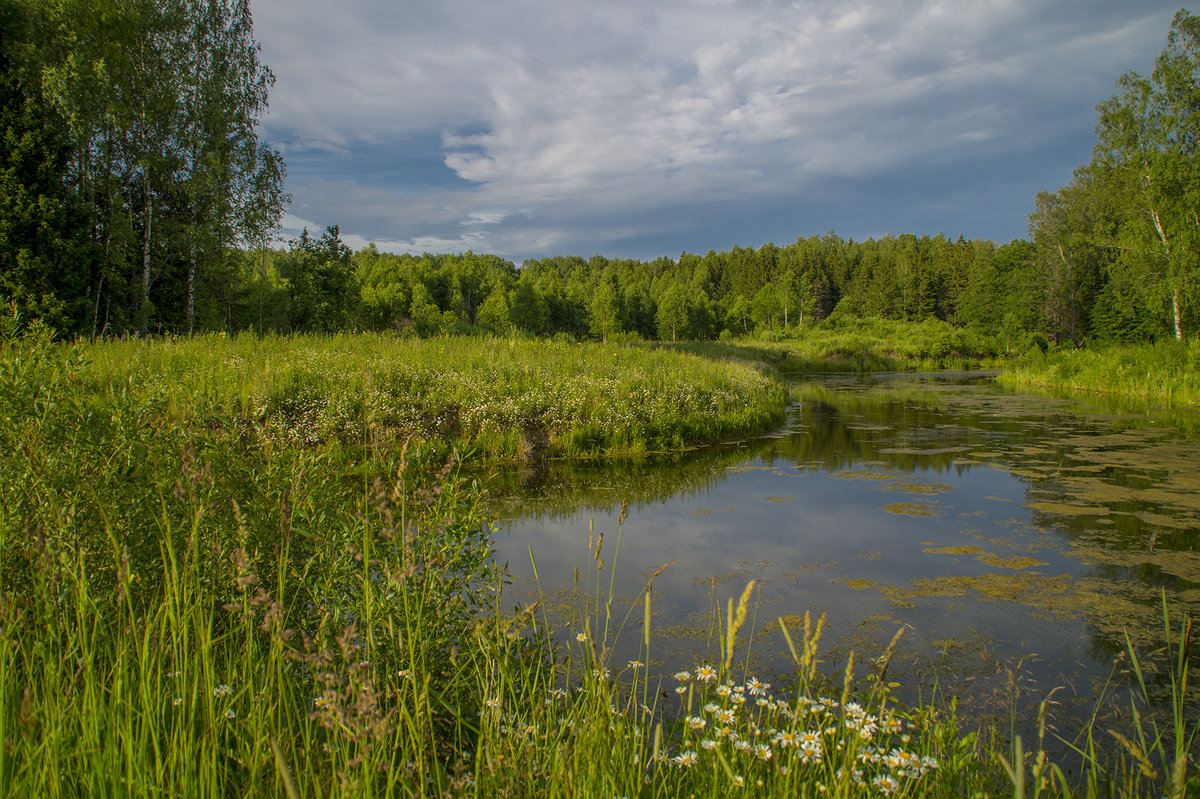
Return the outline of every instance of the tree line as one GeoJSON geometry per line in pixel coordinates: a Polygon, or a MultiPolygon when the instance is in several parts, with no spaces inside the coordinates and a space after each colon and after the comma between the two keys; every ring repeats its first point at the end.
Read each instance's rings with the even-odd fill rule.
{"type": "Polygon", "coordinates": [[[27,319],[41,318],[67,334],[88,335],[192,330],[221,325],[216,306],[233,300],[245,281],[245,265],[237,250],[264,243],[282,215],[284,166],[280,154],[258,139],[256,127],[266,107],[273,74],[259,60],[248,0],[0,0],[0,296],[8,308],[27,319]]]}
{"type": "Polygon", "coordinates": [[[1033,244],[1018,240],[998,248],[990,241],[905,234],[857,242],[831,234],[800,239],[787,246],[744,247],[646,260],[569,256],[528,259],[520,266],[492,254],[392,254],[371,245],[354,253],[341,242],[338,227],[329,227],[319,239],[305,232],[285,250],[258,250],[246,256],[261,265],[239,304],[237,328],[280,332],[329,332],[346,329],[395,330],[422,336],[475,331],[608,340],[626,338],[677,340],[760,334],[791,335],[836,313],[920,321],[929,317],[1015,336],[1042,326],[1042,294],[1021,289],[1039,284],[1033,244]]]}
{"type": "Polygon", "coordinates": [[[1066,187],[1036,196],[1027,238],[1005,243],[908,234],[856,242],[830,233],[790,243],[642,260],[561,256],[514,263],[491,254],[395,254],[345,246],[335,225],[316,236],[306,231],[283,250],[267,246],[285,205],[283,158],[255,135],[273,77],[259,59],[247,0],[0,0],[0,301],[23,320],[42,318],[65,335],[176,333],[211,330],[293,333],[391,329],[415,335],[479,331],[611,340],[626,337],[672,340],[760,334],[792,335],[837,313],[919,321],[932,318],[975,329],[1010,347],[1035,332],[1059,342],[1151,340],[1197,330],[1199,285],[1200,191],[1196,146],[1200,136],[1200,19],[1180,11],[1151,75],[1125,74],[1112,97],[1098,105],[1097,147],[1066,187]]]}

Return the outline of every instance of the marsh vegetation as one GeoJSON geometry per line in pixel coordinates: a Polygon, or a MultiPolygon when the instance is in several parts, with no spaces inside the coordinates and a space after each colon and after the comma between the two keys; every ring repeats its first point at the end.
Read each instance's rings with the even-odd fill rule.
{"type": "MultiPolygon", "coordinates": [[[[518,341],[210,338],[69,346],[32,336],[3,344],[0,509],[3,651],[0,661],[0,783],[7,794],[151,793],[281,795],[735,795],[1007,794],[1020,775],[1059,794],[1083,786],[1177,793],[1192,775],[1185,751],[1194,743],[1186,663],[1172,671],[1154,649],[1179,643],[1180,630],[1131,635],[1129,652],[1145,670],[1113,690],[1133,688],[1145,738],[1126,726],[1127,746],[1088,725],[1068,730],[968,723],[944,695],[906,689],[906,636],[846,638],[843,621],[772,598],[772,575],[740,574],[709,584],[709,619],[686,634],[669,611],[685,571],[687,542],[663,542],[679,554],[646,566],[630,536],[640,510],[688,485],[698,497],[718,487],[719,473],[759,475],[747,451],[782,471],[781,446],[805,469],[827,469],[842,484],[881,458],[902,470],[931,459],[950,465],[982,454],[977,447],[881,446],[881,419],[840,426],[841,444],[823,453],[795,432],[809,423],[781,416],[787,392],[775,379],[743,363],[626,345],[535,345],[518,341]],[[496,498],[571,483],[602,519],[595,530],[580,522],[578,571],[559,600],[549,571],[540,597],[529,595],[497,566],[496,498]],[[1072,775],[1054,770],[1058,734],[1085,751],[1072,775]],[[544,447],[523,444],[530,418],[540,418],[544,447]],[[1150,707],[1175,709],[1178,728],[1164,728],[1150,707]]],[[[873,489],[945,512],[950,496],[938,483],[868,467],[873,489]]],[[[1020,574],[1037,570],[992,545],[938,542],[923,558],[960,557],[1020,574]]],[[[817,410],[845,385],[793,388],[791,398],[817,410]]],[[[793,491],[771,490],[766,506],[813,514],[793,491]]],[[[572,492],[552,487],[541,495],[572,506],[572,492]]],[[[887,586],[827,583],[853,595],[887,586]]],[[[861,413],[891,400],[849,397],[861,413]]],[[[1184,539],[1158,536],[1160,550],[1179,549],[1184,539]]]]}

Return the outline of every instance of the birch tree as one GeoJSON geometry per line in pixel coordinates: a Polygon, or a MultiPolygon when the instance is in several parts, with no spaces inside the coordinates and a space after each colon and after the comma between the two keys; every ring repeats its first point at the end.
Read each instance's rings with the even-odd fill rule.
{"type": "Polygon", "coordinates": [[[1121,235],[1122,259],[1156,281],[1169,299],[1175,338],[1183,339],[1185,307],[1197,270],[1197,249],[1200,244],[1200,120],[1200,18],[1182,9],[1174,18],[1165,47],[1148,77],[1130,71],[1120,78],[1115,96],[1099,104],[1098,140],[1093,156],[1093,166],[1119,183],[1128,199],[1128,216],[1121,235]]]}

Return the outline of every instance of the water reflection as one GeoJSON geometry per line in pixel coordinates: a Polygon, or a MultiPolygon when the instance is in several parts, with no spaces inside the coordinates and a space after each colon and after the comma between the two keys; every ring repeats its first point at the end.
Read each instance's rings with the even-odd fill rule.
{"type": "MultiPolygon", "coordinates": [[[[1008,394],[978,375],[825,376],[796,382],[787,423],[772,435],[664,457],[571,466],[555,463],[492,479],[502,523],[496,553],[513,574],[512,603],[541,598],[564,633],[595,579],[595,537],[604,532],[604,593],[614,567],[615,618],[623,617],[648,577],[665,562],[674,564],[654,580],[654,663],[667,670],[717,658],[714,624],[724,602],[752,578],[759,580],[756,631],[739,650],[763,673],[787,671],[786,651],[776,619],[794,623],[807,611],[827,613],[832,626],[823,648],[830,672],[844,663],[847,650],[877,654],[900,626],[906,626],[903,679],[913,690],[956,679],[978,697],[1007,665],[1037,694],[1066,683],[1071,700],[1090,708],[1099,686],[1119,667],[1126,634],[1143,648],[1161,643],[1163,597],[1174,615],[1200,610],[1200,449],[1184,430],[1194,419],[1153,417],[1069,400],[1008,394]]],[[[639,609],[615,641],[614,662],[636,657],[642,635],[639,609]]]]}

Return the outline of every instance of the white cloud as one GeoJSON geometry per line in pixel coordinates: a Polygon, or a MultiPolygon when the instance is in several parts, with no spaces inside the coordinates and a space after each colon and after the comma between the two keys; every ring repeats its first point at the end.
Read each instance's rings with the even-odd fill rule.
{"type": "MultiPolygon", "coordinates": [[[[339,184],[293,175],[296,201],[344,210],[344,229],[395,231],[394,241],[501,245],[570,243],[568,224],[606,225],[610,220],[705,197],[737,198],[766,192],[796,198],[825,178],[852,178],[1034,146],[1056,128],[1056,106],[1078,126],[1120,73],[1161,48],[1170,11],[1134,11],[1117,2],[1044,3],[1040,0],[747,2],[681,0],[593,3],[526,0],[392,3],[348,0],[333,14],[310,0],[255,0],[256,32],[278,77],[266,130],[285,151],[326,151],[333,158],[364,143],[385,143],[416,132],[442,135],[445,165],[475,187],[413,194],[409,187],[367,191],[352,174],[339,184]],[[321,192],[341,192],[337,199],[313,200],[321,192]]],[[[627,223],[613,221],[613,229],[629,234],[627,223]]]]}

